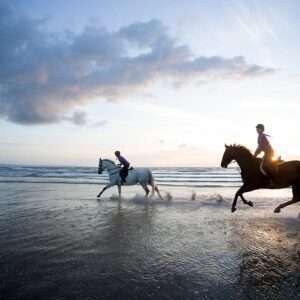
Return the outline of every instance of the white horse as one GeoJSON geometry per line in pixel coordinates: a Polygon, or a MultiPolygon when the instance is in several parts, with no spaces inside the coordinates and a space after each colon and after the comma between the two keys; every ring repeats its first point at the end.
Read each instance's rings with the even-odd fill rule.
{"type": "Polygon", "coordinates": [[[97,197],[100,198],[104,191],[111,187],[116,185],[118,186],[119,198],[121,198],[121,185],[133,185],[140,184],[145,191],[146,195],[144,196],[148,197],[150,191],[147,185],[151,185],[152,189],[150,197],[152,197],[156,191],[160,199],[163,200],[163,199],[155,182],[151,170],[147,168],[135,168],[129,169],[128,175],[124,184],[121,184],[120,167],[115,164],[112,160],[107,159],[103,159],[99,158],[98,174],[102,174],[103,170],[107,170],[109,177],[109,182],[100,192],[97,197]]]}

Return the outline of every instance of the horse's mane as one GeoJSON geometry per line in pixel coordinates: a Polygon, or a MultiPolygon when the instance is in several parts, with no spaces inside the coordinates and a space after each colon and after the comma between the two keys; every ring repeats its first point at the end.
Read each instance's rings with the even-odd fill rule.
{"type": "Polygon", "coordinates": [[[246,156],[253,158],[254,157],[251,151],[246,147],[242,145],[238,144],[233,144],[229,146],[232,150],[237,151],[238,151],[246,156]]]}
{"type": "Polygon", "coordinates": [[[107,161],[115,165],[116,165],[114,161],[110,159],[103,159],[103,161],[107,161]]]}

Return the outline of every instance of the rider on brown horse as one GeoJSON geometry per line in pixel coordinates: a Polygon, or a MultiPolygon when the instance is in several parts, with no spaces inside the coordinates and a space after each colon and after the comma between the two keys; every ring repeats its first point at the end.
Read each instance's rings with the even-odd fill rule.
{"type": "Polygon", "coordinates": [[[274,156],[274,151],[268,139],[268,135],[264,133],[265,129],[264,125],[259,123],[256,127],[256,128],[258,135],[258,146],[254,154],[256,158],[262,151],[264,154],[261,165],[261,170],[263,174],[269,177],[271,181],[271,185],[275,184],[274,183],[274,179],[277,173],[275,169],[276,169],[275,164],[273,160],[274,156]]]}

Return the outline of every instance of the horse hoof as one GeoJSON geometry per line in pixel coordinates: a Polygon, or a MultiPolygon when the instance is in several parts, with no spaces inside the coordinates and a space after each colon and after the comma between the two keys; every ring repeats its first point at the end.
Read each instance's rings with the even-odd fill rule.
{"type": "Polygon", "coordinates": [[[253,202],[252,201],[248,201],[248,205],[252,207],[254,206],[253,202]]]}
{"type": "Polygon", "coordinates": [[[232,212],[233,214],[236,210],[235,206],[234,208],[233,206],[231,210],[232,212]]]}
{"type": "Polygon", "coordinates": [[[275,208],[274,213],[280,213],[281,211],[281,209],[279,208],[275,208]]]}

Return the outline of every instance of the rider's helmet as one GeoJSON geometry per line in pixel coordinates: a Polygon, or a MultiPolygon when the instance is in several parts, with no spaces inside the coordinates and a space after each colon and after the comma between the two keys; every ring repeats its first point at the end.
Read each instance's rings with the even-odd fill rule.
{"type": "Polygon", "coordinates": [[[117,156],[120,156],[121,152],[120,154],[120,151],[115,151],[115,155],[117,156]]]}
{"type": "Polygon", "coordinates": [[[263,124],[259,124],[256,126],[257,129],[261,129],[263,132],[265,130],[265,126],[263,124]]]}

